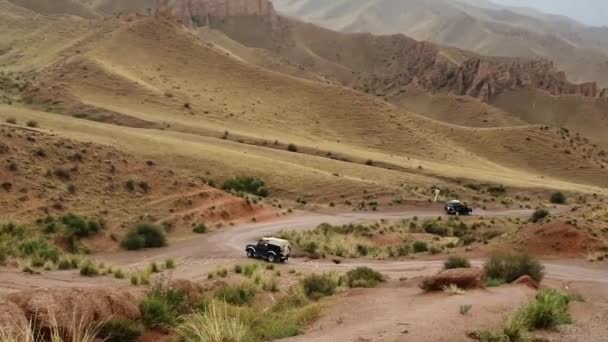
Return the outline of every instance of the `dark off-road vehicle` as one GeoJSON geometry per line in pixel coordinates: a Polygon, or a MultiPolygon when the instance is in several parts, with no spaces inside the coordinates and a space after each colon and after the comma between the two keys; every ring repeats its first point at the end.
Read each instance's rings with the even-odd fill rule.
{"type": "Polygon", "coordinates": [[[445,210],[448,215],[463,215],[467,216],[472,214],[473,210],[473,209],[469,207],[465,204],[460,201],[456,200],[452,200],[454,201],[447,202],[445,206],[445,210]]]}
{"type": "Polygon", "coordinates": [[[265,259],[270,262],[284,262],[288,260],[291,252],[291,246],[287,240],[276,238],[263,238],[259,240],[257,244],[250,244],[246,246],[246,253],[249,258],[260,258],[265,259]]]}

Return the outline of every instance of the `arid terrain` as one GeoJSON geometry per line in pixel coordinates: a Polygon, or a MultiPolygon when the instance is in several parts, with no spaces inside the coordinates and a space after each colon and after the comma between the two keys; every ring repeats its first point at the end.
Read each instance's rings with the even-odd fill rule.
{"type": "MultiPolygon", "coordinates": [[[[608,308],[608,92],[603,75],[591,62],[576,70],[556,52],[569,34],[579,33],[580,44],[567,53],[592,59],[603,54],[601,35],[580,24],[554,32],[559,41],[536,55],[508,53],[414,34],[382,19],[385,2],[339,1],[332,5],[313,1],[223,0],[0,0],[0,341],[93,341],[95,336],[110,341],[485,341],[604,341],[608,308]],[[246,259],[245,246],[269,235],[289,239],[291,256],[285,264],[246,259]],[[443,203],[457,198],[473,209],[471,216],[446,214],[443,203]]],[[[470,14],[500,44],[497,33],[516,12],[436,1],[437,8],[470,14]]],[[[536,35],[561,25],[559,19],[539,14],[536,35]]],[[[518,11],[518,28],[530,31],[536,22],[518,11]]],[[[516,43],[539,43],[526,34],[516,43]]],[[[412,11],[423,2],[403,1],[412,11]]],[[[459,25],[451,16],[440,17],[450,25],[459,25]]]]}

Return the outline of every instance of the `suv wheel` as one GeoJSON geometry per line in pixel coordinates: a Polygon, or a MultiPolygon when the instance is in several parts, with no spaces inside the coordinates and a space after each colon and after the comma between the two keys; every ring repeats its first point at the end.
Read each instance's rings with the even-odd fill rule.
{"type": "Polygon", "coordinates": [[[248,251],[247,249],[247,256],[248,258],[252,258],[254,257],[254,253],[253,250],[249,249],[248,251]]]}
{"type": "Polygon", "coordinates": [[[267,256],[267,260],[272,263],[274,263],[276,259],[276,257],[273,253],[269,253],[267,256]]]}

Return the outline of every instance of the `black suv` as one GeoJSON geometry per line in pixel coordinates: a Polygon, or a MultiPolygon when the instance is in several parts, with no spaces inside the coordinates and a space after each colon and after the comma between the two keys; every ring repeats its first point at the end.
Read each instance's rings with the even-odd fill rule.
{"type": "Polygon", "coordinates": [[[460,201],[455,200],[453,201],[447,202],[445,206],[445,210],[448,215],[471,215],[473,211],[472,208],[470,208],[466,205],[460,201]]]}
{"type": "Polygon", "coordinates": [[[250,244],[246,246],[246,253],[249,258],[261,258],[265,259],[270,262],[283,262],[287,261],[291,252],[291,248],[289,243],[287,240],[275,238],[261,238],[257,244],[250,244]]]}

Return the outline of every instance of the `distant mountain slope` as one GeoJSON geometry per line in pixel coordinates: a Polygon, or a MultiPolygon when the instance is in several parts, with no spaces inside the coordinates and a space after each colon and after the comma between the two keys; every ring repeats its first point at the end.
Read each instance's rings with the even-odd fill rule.
{"type": "MultiPolygon", "coordinates": [[[[524,125],[528,123],[546,124],[575,129],[592,140],[608,144],[608,138],[604,133],[608,126],[608,119],[605,114],[608,110],[608,92],[599,88],[593,83],[573,84],[548,61],[509,58],[485,57],[471,52],[418,41],[400,35],[380,36],[341,33],[285,18],[276,13],[268,0],[202,0],[194,1],[164,0],[154,4],[159,7],[135,9],[140,13],[153,12],[172,21],[176,19],[208,44],[247,63],[298,77],[325,83],[344,85],[394,103],[407,110],[456,125],[475,127],[492,127],[524,125]],[[574,104],[583,101],[580,113],[574,104]],[[518,96],[527,101],[524,105],[518,96]]],[[[87,109],[92,117],[115,121],[127,125],[154,125],[154,123],[126,120],[113,111],[84,107],[77,102],[68,106],[73,113],[87,109]]],[[[104,6],[121,6],[122,2],[115,0],[99,0],[89,5],[104,6]]],[[[43,88],[48,93],[36,95],[43,99],[53,96],[58,90],[48,92],[43,88]]],[[[18,55],[23,52],[14,46],[7,55],[18,55]]],[[[106,26],[116,25],[106,20],[106,26]]],[[[357,2],[342,3],[351,6],[357,2]]],[[[26,52],[30,44],[23,47],[26,52]]],[[[108,34],[100,32],[94,35],[108,34]]]]}
{"type": "Polygon", "coordinates": [[[336,30],[351,32],[369,32],[377,34],[403,33],[414,38],[457,47],[487,55],[518,57],[541,57],[554,60],[559,68],[567,72],[571,80],[576,82],[597,81],[604,86],[608,85],[608,28],[592,28],[562,17],[529,13],[523,10],[494,5],[482,1],[424,0],[337,0],[333,1],[315,0],[274,0],[275,5],[279,11],[291,16],[336,30]]]}

